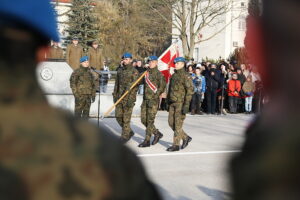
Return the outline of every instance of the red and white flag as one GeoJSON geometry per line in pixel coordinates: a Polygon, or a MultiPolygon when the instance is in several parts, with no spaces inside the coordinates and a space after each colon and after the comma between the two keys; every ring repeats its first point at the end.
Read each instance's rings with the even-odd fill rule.
{"type": "Polygon", "coordinates": [[[179,49],[177,42],[175,42],[159,57],[158,62],[158,69],[164,76],[166,80],[168,83],[171,76],[174,72],[174,66],[175,68],[174,61],[175,58],[180,56],[179,49]]]}

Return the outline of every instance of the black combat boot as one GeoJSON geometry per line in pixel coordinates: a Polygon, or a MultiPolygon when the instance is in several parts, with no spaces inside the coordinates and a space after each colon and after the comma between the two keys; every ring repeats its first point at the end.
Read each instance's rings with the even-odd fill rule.
{"type": "Polygon", "coordinates": [[[157,129],[157,134],[155,134],[155,136],[152,142],[152,145],[154,145],[158,143],[159,141],[163,136],[163,134],[159,131],[157,129]]]}
{"type": "Polygon", "coordinates": [[[144,140],[140,145],[139,143],[138,147],[142,147],[142,148],[146,147],[150,147],[150,141],[144,140]]]}
{"type": "Polygon", "coordinates": [[[195,113],[195,109],[192,109],[191,111],[191,115],[195,115],[196,111],[195,113]]]}
{"type": "Polygon", "coordinates": [[[129,138],[124,138],[122,137],[120,138],[121,142],[125,144],[126,143],[131,139],[129,138]]]}
{"type": "Polygon", "coordinates": [[[189,135],[184,141],[183,139],[183,145],[182,143],[181,149],[183,149],[187,147],[190,141],[191,143],[192,139],[189,135]]]}
{"type": "Polygon", "coordinates": [[[172,145],[171,147],[167,148],[167,151],[172,152],[177,151],[181,150],[180,149],[178,145],[172,145]]]}

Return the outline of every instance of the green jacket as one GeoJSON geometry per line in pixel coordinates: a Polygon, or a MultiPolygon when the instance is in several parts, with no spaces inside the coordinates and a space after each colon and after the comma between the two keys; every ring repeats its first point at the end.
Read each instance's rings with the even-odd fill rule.
{"type": "Polygon", "coordinates": [[[189,108],[193,93],[193,85],[192,80],[189,74],[184,69],[176,70],[175,71],[170,80],[170,82],[168,94],[168,101],[171,103],[183,103],[183,108],[189,108]]]}
{"type": "MultiPolygon", "coordinates": [[[[129,90],[133,83],[139,78],[139,74],[137,70],[132,66],[131,65],[127,65],[127,66],[120,67],[117,72],[117,75],[115,83],[113,95],[114,101],[115,102],[128,90],[129,90]]],[[[136,102],[136,98],[138,87],[134,87],[128,95],[123,99],[122,104],[126,104],[129,106],[134,106],[135,102],[136,102]]]]}
{"type": "Polygon", "coordinates": [[[166,86],[166,82],[164,77],[160,71],[156,68],[150,69],[148,70],[149,74],[149,79],[151,82],[151,83],[155,85],[157,89],[157,90],[156,94],[149,86],[146,82],[146,80],[144,77],[144,94],[143,99],[146,100],[153,100],[157,101],[162,93],[165,91],[166,86]]]}
{"type": "Polygon", "coordinates": [[[91,95],[95,96],[96,92],[96,85],[94,77],[89,68],[85,68],[81,66],[79,67],[81,68],[76,69],[72,74],[70,78],[70,86],[74,95],[74,96],[83,95],[91,95]]]}

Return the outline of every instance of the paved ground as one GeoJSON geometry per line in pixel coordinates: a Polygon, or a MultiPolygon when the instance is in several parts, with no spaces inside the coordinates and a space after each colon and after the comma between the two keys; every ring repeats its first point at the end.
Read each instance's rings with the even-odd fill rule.
{"type": "MultiPolygon", "coordinates": [[[[149,148],[143,149],[137,147],[138,143],[142,142],[144,137],[144,128],[139,118],[132,118],[132,128],[136,134],[131,141],[127,144],[141,159],[145,166],[146,170],[151,178],[157,185],[164,199],[169,200],[225,200],[230,198],[230,192],[226,170],[228,161],[232,155],[236,154],[244,138],[242,133],[254,116],[246,115],[208,116],[207,115],[199,116],[188,116],[184,125],[184,130],[194,139],[187,148],[177,153],[169,153],[164,150],[172,143],[173,132],[168,126],[166,112],[159,112],[156,121],[157,127],[164,135],[160,143],[149,148]]],[[[115,134],[119,135],[121,130],[114,118],[103,120],[102,125],[112,130],[115,134]]]]}

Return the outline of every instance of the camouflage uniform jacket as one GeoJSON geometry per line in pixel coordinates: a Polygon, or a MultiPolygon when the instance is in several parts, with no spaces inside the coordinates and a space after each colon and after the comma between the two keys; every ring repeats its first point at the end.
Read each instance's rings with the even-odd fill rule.
{"type": "MultiPolygon", "coordinates": [[[[132,66],[130,65],[126,65],[128,66],[124,66],[118,69],[117,74],[114,90],[113,94],[114,102],[115,102],[128,90],[129,90],[133,83],[139,78],[139,74],[137,70],[132,66]]],[[[131,92],[123,99],[122,103],[125,105],[126,104],[130,105],[134,105],[134,104],[136,100],[137,91],[138,87],[136,87],[131,90],[131,92]]]]}
{"type": "Polygon", "coordinates": [[[165,91],[166,85],[165,79],[161,72],[157,68],[150,69],[148,70],[149,74],[149,80],[156,86],[157,90],[156,94],[153,90],[152,92],[152,90],[146,82],[144,77],[144,97],[143,95],[144,100],[154,100],[154,101],[158,100],[161,94],[165,91]]]}
{"type": "Polygon", "coordinates": [[[193,85],[192,80],[189,74],[183,69],[179,69],[181,70],[175,70],[175,72],[172,76],[170,80],[169,90],[168,95],[168,101],[171,103],[183,103],[183,107],[185,108],[189,108],[193,93],[193,85]]]}
{"type": "Polygon", "coordinates": [[[7,200],[19,199],[26,200],[76,200],[80,199],[89,200],[112,200],[121,199],[144,200],[160,199],[156,190],[147,177],[141,163],[135,155],[115,138],[111,132],[103,129],[99,129],[85,121],[75,119],[69,114],[49,106],[42,92],[38,87],[38,83],[35,77],[35,67],[23,66],[21,70],[10,69],[6,71],[0,63],[0,170],[0,200],[7,200]]]}
{"type": "Polygon", "coordinates": [[[74,95],[81,95],[85,94],[90,95],[94,95],[95,97],[96,91],[95,80],[92,73],[91,74],[90,68],[87,68],[80,66],[80,68],[76,69],[72,74],[70,78],[70,86],[74,95]]]}

